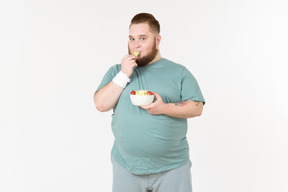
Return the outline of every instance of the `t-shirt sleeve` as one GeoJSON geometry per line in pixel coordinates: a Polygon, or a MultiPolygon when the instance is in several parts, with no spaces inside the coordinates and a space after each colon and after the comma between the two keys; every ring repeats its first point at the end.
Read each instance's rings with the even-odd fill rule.
{"type": "Polygon", "coordinates": [[[116,65],[113,66],[109,68],[109,69],[104,76],[100,84],[96,90],[95,92],[96,92],[106,85],[113,80],[113,79],[117,74],[119,72],[118,68],[120,68],[116,65]]]}
{"type": "Polygon", "coordinates": [[[181,84],[181,93],[182,101],[187,100],[200,101],[204,103],[202,104],[205,104],[205,100],[203,96],[200,88],[196,79],[192,74],[187,68],[184,68],[183,73],[181,84]]]}

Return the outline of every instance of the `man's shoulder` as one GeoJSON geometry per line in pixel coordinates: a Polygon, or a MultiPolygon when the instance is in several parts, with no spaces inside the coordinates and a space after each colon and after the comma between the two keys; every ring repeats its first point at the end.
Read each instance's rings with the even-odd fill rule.
{"type": "Polygon", "coordinates": [[[186,67],[183,65],[174,61],[164,58],[163,57],[163,61],[164,61],[166,66],[169,67],[171,67],[175,69],[186,70],[186,67]]]}
{"type": "Polygon", "coordinates": [[[121,64],[115,64],[110,67],[111,68],[115,70],[120,69],[121,69],[121,64]]]}
{"type": "Polygon", "coordinates": [[[119,72],[121,69],[121,64],[115,64],[111,66],[110,66],[108,70],[108,72],[119,72]]]}

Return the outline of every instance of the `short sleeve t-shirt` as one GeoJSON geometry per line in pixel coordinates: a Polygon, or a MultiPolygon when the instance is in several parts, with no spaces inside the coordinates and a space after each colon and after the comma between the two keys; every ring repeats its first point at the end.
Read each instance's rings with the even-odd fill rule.
{"type": "MultiPolygon", "coordinates": [[[[115,138],[113,148],[111,153],[113,158],[122,166],[132,173],[138,175],[143,175],[156,173],[173,169],[184,165],[189,159],[189,146],[186,138],[187,128],[187,119],[183,119],[171,117],[164,115],[152,115],[145,110],[132,104],[130,100],[130,92],[133,90],[147,90],[158,93],[162,98],[164,103],[172,103],[181,101],[190,100],[205,102],[198,84],[194,77],[184,66],[175,63],[164,58],[143,67],[135,67],[129,83],[123,91],[117,103],[113,109],[112,122],[112,130],[115,138]]],[[[121,69],[121,65],[119,64],[111,67],[105,75],[102,81],[96,91],[97,91],[111,81],[121,69]]]]}

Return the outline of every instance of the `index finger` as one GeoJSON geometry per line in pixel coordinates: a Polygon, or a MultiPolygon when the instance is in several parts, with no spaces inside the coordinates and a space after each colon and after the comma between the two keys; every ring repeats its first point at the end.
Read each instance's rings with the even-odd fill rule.
{"type": "Polygon", "coordinates": [[[136,60],[137,58],[137,57],[133,55],[129,55],[129,57],[132,57],[130,58],[136,60]]]}
{"type": "Polygon", "coordinates": [[[125,55],[122,59],[121,62],[124,62],[129,56],[129,54],[125,55]]]}

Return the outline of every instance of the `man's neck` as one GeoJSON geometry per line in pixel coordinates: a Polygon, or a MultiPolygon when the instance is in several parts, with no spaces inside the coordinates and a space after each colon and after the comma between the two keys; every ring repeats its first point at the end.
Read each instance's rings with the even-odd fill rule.
{"type": "Polygon", "coordinates": [[[160,52],[159,50],[156,56],[148,65],[149,65],[160,60],[162,58],[160,52]]]}

